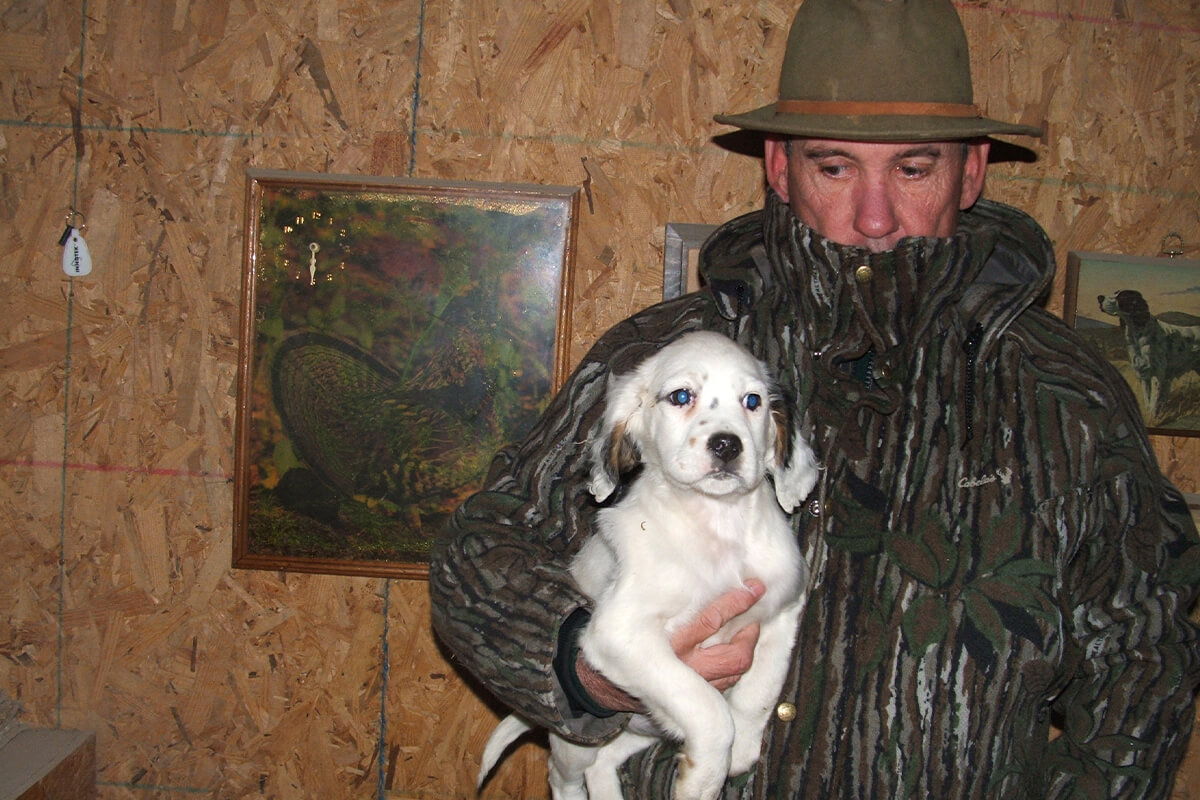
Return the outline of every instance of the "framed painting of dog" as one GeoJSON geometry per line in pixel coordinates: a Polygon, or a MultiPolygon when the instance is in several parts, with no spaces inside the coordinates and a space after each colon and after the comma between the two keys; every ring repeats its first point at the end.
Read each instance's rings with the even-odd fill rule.
{"type": "Polygon", "coordinates": [[[443,520],[481,484],[495,451],[524,434],[565,377],[578,189],[571,187],[426,181],[253,170],[248,171],[235,454],[234,567],[393,577],[427,578],[430,545],[443,520]]]}
{"type": "Polygon", "coordinates": [[[1128,381],[1141,407],[1147,428],[1151,434],[1200,437],[1200,260],[1159,257],[1146,258],[1102,253],[1072,252],[1068,256],[1063,318],[1104,355],[1128,381]]]}

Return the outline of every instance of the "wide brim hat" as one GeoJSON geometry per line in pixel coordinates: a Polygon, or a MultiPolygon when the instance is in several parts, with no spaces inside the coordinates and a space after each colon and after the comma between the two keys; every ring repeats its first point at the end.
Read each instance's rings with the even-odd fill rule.
{"type": "Polygon", "coordinates": [[[949,0],[805,0],[794,17],[783,59],[777,101],[745,113],[716,115],[716,121],[763,133],[856,141],[930,141],[967,139],[997,134],[1042,135],[1039,127],[988,119],[974,103],[968,46],[962,23],[949,0]]]}

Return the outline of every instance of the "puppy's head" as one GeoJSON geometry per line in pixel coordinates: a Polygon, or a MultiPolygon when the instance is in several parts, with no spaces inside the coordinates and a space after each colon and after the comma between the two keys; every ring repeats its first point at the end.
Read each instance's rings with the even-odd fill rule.
{"type": "Polygon", "coordinates": [[[1123,289],[1111,294],[1098,296],[1099,307],[1102,312],[1119,317],[1143,317],[1149,315],[1149,306],[1141,293],[1136,290],[1123,289]]]}
{"type": "Polygon", "coordinates": [[[709,331],[686,334],[640,364],[633,372],[610,379],[605,416],[591,446],[592,469],[590,491],[601,502],[613,492],[623,475],[639,464],[645,469],[644,479],[662,480],[683,489],[714,496],[744,494],[757,488],[767,474],[772,474],[779,503],[790,512],[811,490],[818,474],[812,452],[804,438],[793,432],[788,407],[773,390],[765,367],[744,349],[724,336],[709,331]]]}

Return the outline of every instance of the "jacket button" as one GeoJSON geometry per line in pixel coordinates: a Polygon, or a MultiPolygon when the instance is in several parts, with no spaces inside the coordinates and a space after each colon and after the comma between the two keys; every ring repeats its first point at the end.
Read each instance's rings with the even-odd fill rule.
{"type": "Polygon", "coordinates": [[[858,282],[864,284],[872,280],[873,274],[872,268],[868,265],[864,264],[856,268],[855,273],[855,277],[858,282]]]}
{"type": "Polygon", "coordinates": [[[816,517],[820,516],[822,512],[822,506],[820,500],[814,497],[809,503],[808,508],[809,513],[813,516],[816,517]]]}
{"type": "Polygon", "coordinates": [[[797,712],[796,706],[788,702],[781,702],[776,709],[776,714],[779,720],[786,722],[790,722],[795,719],[797,712]]]}

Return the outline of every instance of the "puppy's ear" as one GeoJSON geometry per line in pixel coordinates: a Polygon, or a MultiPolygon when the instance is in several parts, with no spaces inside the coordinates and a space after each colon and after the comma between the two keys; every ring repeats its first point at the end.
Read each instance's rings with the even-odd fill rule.
{"type": "Polygon", "coordinates": [[[772,446],[767,457],[767,468],[772,477],[778,502],[783,509],[790,513],[807,497],[815,486],[819,477],[820,469],[814,452],[805,438],[794,426],[790,403],[776,393],[771,396],[771,411],[774,424],[772,446]]]}
{"type": "Polygon", "coordinates": [[[619,484],[622,476],[636,468],[640,462],[640,452],[636,444],[628,434],[624,423],[618,423],[609,434],[598,438],[592,442],[592,466],[589,486],[589,490],[598,502],[603,502],[613,493],[619,484]]]}
{"type": "Polygon", "coordinates": [[[602,422],[591,438],[590,451],[591,466],[589,490],[598,502],[602,502],[610,496],[617,487],[623,475],[631,471],[641,463],[641,455],[638,443],[641,417],[645,400],[641,369],[631,374],[610,380],[607,395],[607,405],[602,422]]]}

